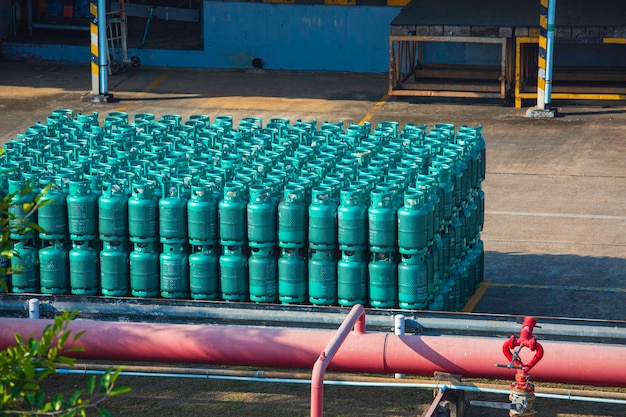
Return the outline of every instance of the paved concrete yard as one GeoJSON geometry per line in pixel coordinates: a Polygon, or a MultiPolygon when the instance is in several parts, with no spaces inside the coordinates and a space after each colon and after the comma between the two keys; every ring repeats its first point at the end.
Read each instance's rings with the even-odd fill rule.
{"type": "Polygon", "coordinates": [[[132,115],[141,112],[182,114],[232,115],[236,121],[246,116],[279,117],[351,122],[393,120],[401,122],[427,123],[483,124],[487,144],[487,178],[483,186],[486,196],[486,219],[482,237],[485,243],[486,259],[484,294],[467,307],[475,312],[622,320],[626,318],[626,105],[618,103],[557,103],[560,117],[552,120],[526,119],[525,111],[503,106],[500,102],[447,101],[432,99],[386,99],[387,75],[183,70],[144,68],[109,78],[109,89],[119,101],[107,104],[82,103],[81,97],[91,89],[89,66],[0,62],[0,142],[6,141],[59,108],[70,108],[82,113],[124,111],[132,115]]]}

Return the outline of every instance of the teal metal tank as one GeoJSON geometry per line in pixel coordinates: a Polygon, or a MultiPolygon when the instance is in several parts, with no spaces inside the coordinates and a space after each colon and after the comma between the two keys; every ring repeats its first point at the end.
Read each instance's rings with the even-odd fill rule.
{"type": "Polygon", "coordinates": [[[101,291],[100,278],[100,268],[98,252],[91,248],[88,241],[75,241],[72,248],[69,252],[70,276],[70,281],[71,293],[75,295],[99,295],[101,291]]]}
{"type": "Polygon", "coordinates": [[[132,194],[128,201],[128,230],[130,241],[136,243],[143,243],[156,241],[158,237],[158,204],[153,195],[154,191],[154,187],[152,183],[148,181],[140,181],[132,186],[132,194]]]}
{"type": "Polygon", "coordinates": [[[9,189],[8,190],[9,194],[12,195],[10,204],[8,208],[9,217],[8,222],[10,233],[10,238],[14,240],[27,240],[35,238],[35,230],[25,227],[25,221],[36,222],[36,215],[34,212],[32,217],[25,219],[34,203],[34,192],[29,188],[31,187],[28,181],[19,177],[10,177],[8,180],[9,189]]]}
{"type": "Polygon", "coordinates": [[[249,277],[249,285],[250,301],[258,303],[273,303],[277,301],[278,285],[278,266],[276,257],[273,248],[251,248],[251,255],[248,259],[249,277]]]}
{"type": "Polygon", "coordinates": [[[307,238],[307,231],[308,227],[307,222],[308,209],[305,203],[305,188],[299,185],[287,184],[284,189],[284,198],[278,206],[278,236],[279,246],[283,248],[302,248],[306,246],[307,238]]]}
{"type": "Polygon", "coordinates": [[[118,241],[104,242],[104,246],[100,254],[100,278],[102,293],[105,296],[127,296],[130,292],[130,285],[129,256],[124,247],[123,243],[118,241]]]}
{"type": "Polygon", "coordinates": [[[307,282],[307,260],[301,255],[297,249],[291,249],[283,249],[278,260],[278,295],[279,301],[283,304],[302,304],[307,298],[307,291],[308,287],[307,282]]]}
{"type": "Polygon", "coordinates": [[[68,227],[67,206],[66,202],[67,194],[62,189],[58,181],[51,185],[49,190],[40,200],[41,205],[38,210],[37,220],[39,225],[44,231],[38,234],[41,240],[58,240],[67,237],[68,233],[68,227]]]}
{"type": "Polygon", "coordinates": [[[220,294],[219,283],[219,258],[215,253],[214,246],[199,246],[196,251],[189,256],[189,278],[191,299],[199,300],[214,300],[218,299],[220,294]]]}
{"type": "Polygon", "coordinates": [[[171,243],[164,244],[162,252],[159,256],[160,276],[160,293],[163,298],[188,298],[190,293],[189,278],[189,262],[185,247],[182,243],[171,243]]]}
{"type": "Polygon", "coordinates": [[[459,211],[455,211],[453,214],[452,221],[448,229],[449,234],[450,238],[450,263],[459,262],[463,254],[466,242],[465,241],[465,237],[463,224],[459,218],[459,211]]]}
{"type": "Polygon", "coordinates": [[[218,202],[214,197],[211,188],[207,185],[192,186],[191,192],[191,196],[187,203],[187,219],[189,244],[193,245],[204,246],[217,244],[218,225],[217,208],[218,202]]]}
{"type": "Polygon", "coordinates": [[[249,285],[247,257],[243,253],[241,247],[225,247],[223,255],[219,257],[220,271],[221,293],[221,298],[226,301],[247,301],[249,298],[249,285]]]}
{"type": "Polygon", "coordinates": [[[128,198],[120,185],[114,182],[105,180],[102,184],[102,194],[98,199],[98,226],[100,241],[117,242],[124,241],[128,235],[128,198]]]}
{"type": "Polygon", "coordinates": [[[397,268],[397,264],[392,253],[372,253],[372,259],[368,266],[369,282],[369,304],[375,308],[394,308],[397,304],[398,283],[397,268]]]}
{"type": "Polygon", "coordinates": [[[249,188],[250,196],[250,200],[246,207],[247,219],[247,237],[250,247],[259,248],[270,248],[275,246],[277,235],[277,208],[271,197],[270,190],[266,185],[259,184],[253,185],[249,188]]]}
{"type": "Polygon", "coordinates": [[[379,189],[375,189],[370,192],[371,200],[371,204],[368,210],[369,248],[371,252],[388,253],[393,252],[397,245],[397,220],[396,209],[393,205],[392,194],[379,189]]]}
{"type": "Polygon", "coordinates": [[[337,290],[338,304],[344,307],[358,304],[366,304],[368,300],[367,289],[368,291],[368,265],[363,251],[342,251],[342,257],[337,264],[337,290]]]}
{"type": "Polygon", "coordinates": [[[424,251],[428,244],[428,227],[429,213],[428,208],[425,203],[425,194],[420,191],[411,191],[404,194],[404,205],[397,212],[398,230],[397,228],[398,238],[398,245],[400,253],[407,254],[416,254],[424,251]]]}
{"type": "Polygon", "coordinates": [[[312,189],[312,200],[308,210],[308,217],[309,221],[308,228],[308,239],[310,248],[315,250],[328,251],[337,247],[337,206],[332,199],[332,190],[328,187],[317,187],[312,189]]]}
{"type": "Polygon", "coordinates": [[[311,257],[308,263],[308,284],[309,302],[315,305],[332,305],[337,303],[337,262],[334,257],[334,251],[321,250],[311,249],[311,257]]]}
{"type": "Polygon", "coordinates": [[[432,163],[434,164],[429,169],[429,174],[437,177],[441,191],[441,210],[440,221],[444,224],[449,224],[451,221],[454,204],[454,182],[452,178],[452,167],[448,164],[438,160],[432,163]]]}
{"type": "MultiPolygon", "coordinates": [[[[11,275],[11,292],[16,293],[36,293],[40,291],[39,270],[39,261],[37,249],[27,242],[23,241],[19,241],[15,243],[14,248],[18,256],[13,256],[10,260],[10,266],[12,270],[17,272],[11,275]]],[[[8,258],[4,258],[6,264],[9,264],[8,258]]],[[[8,265],[1,264],[0,267],[6,268],[8,265]]]]}
{"type": "Polygon", "coordinates": [[[134,250],[130,252],[129,256],[130,272],[130,277],[131,295],[138,297],[155,297],[159,296],[160,289],[159,272],[159,254],[155,251],[154,242],[140,242],[134,243],[134,250]]]}
{"type": "Polygon", "coordinates": [[[345,188],[340,191],[341,199],[341,203],[338,208],[338,236],[339,248],[344,251],[361,251],[366,249],[368,245],[368,236],[367,225],[368,221],[367,214],[367,210],[364,204],[362,204],[362,198],[359,190],[352,188],[345,188]]]}
{"type": "Polygon", "coordinates": [[[180,244],[188,240],[187,231],[188,227],[187,220],[187,191],[182,184],[168,181],[162,182],[162,198],[158,201],[159,213],[159,236],[162,243],[180,244]]]}
{"type": "Polygon", "coordinates": [[[69,262],[69,254],[62,241],[50,241],[50,244],[44,247],[39,250],[40,281],[41,291],[44,294],[65,294],[69,293],[70,287],[69,262]]]}
{"type": "Polygon", "coordinates": [[[224,246],[243,246],[247,241],[246,208],[243,185],[235,182],[229,182],[224,187],[223,193],[225,197],[218,203],[219,219],[219,226],[220,244],[224,246]]]}
{"type": "Polygon", "coordinates": [[[70,239],[74,241],[82,241],[93,240],[98,237],[98,199],[96,195],[91,192],[90,185],[87,180],[71,180],[69,183],[69,193],[66,200],[67,204],[68,222],[68,227],[70,235],[70,239]]]}
{"type": "Polygon", "coordinates": [[[427,228],[427,238],[428,242],[432,242],[435,231],[439,229],[440,217],[441,210],[439,197],[436,190],[437,186],[437,182],[432,176],[418,174],[415,186],[415,189],[424,193],[424,208],[428,211],[427,228]]]}
{"type": "Polygon", "coordinates": [[[403,254],[401,262],[398,266],[398,295],[399,307],[402,309],[427,309],[429,297],[428,288],[428,273],[424,253],[420,253],[413,255],[403,254]]]}

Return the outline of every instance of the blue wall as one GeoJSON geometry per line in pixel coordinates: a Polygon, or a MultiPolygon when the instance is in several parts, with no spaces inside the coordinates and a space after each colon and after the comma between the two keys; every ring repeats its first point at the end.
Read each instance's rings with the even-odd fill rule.
{"type": "MultiPolygon", "coordinates": [[[[389,55],[388,44],[390,23],[400,11],[400,7],[376,6],[334,6],[204,1],[203,17],[204,51],[140,50],[129,50],[129,55],[139,55],[143,65],[169,67],[224,68],[251,68],[251,60],[256,57],[262,58],[264,68],[292,70],[320,70],[377,73],[386,73],[389,67],[389,55]]],[[[4,42],[3,47],[4,57],[8,59],[34,58],[72,62],[89,62],[88,36],[85,47],[74,47],[55,45],[33,45],[4,42]]]]}
{"type": "Polygon", "coordinates": [[[296,70],[300,69],[369,72],[386,72],[388,68],[388,40],[390,23],[399,12],[399,8],[393,7],[298,5],[205,2],[204,18],[205,51],[209,60],[219,67],[249,67],[253,57],[262,58],[265,68],[296,70]]]}

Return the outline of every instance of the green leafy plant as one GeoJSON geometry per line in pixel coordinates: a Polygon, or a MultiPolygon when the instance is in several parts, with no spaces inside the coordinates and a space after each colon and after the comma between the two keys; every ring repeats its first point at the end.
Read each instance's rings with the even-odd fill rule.
{"type": "MultiPolygon", "coordinates": [[[[111,416],[110,412],[100,406],[104,401],[112,397],[128,392],[131,388],[114,386],[122,369],[108,369],[98,381],[95,376],[89,378],[86,389],[74,391],[69,397],[59,393],[47,395],[41,387],[44,379],[56,372],[58,366],[73,367],[76,360],[66,355],[75,352],[81,352],[83,348],[75,345],[67,346],[69,341],[75,342],[83,335],[82,331],[72,336],[69,325],[78,312],[65,312],[56,317],[52,323],[46,326],[40,338],[30,337],[25,341],[19,334],[15,335],[16,344],[0,352],[0,416],[61,416],[65,417],[86,416],[88,410],[97,410],[102,417],[111,416]]],[[[19,274],[20,270],[13,270],[10,265],[11,258],[19,255],[12,248],[11,236],[19,236],[42,231],[41,227],[31,220],[35,212],[47,202],[43,197],[47,194],[52,183],[39,192],[34,192],[30,185],[26,185],[23,189],[2,197],[0,201],[0,260],[5,261],[0,264],[0,292],[8,291],[7,278],[12,274],[19,274]]]]}
{"type": "Polygon", "coordinates": [[[68,396],[58,393],[47,395],[42,388],[43,380],[55,372],[59,365],[73,367],[76,359],[66,356],[68,353],[85,351],[81,346],[66,346],[70,338],[75,343],[85,332],[72,335],[68,327],[77,312],[65,312],[55,318],[52,324],[47,325],[40,339],[32,337],[25,340],[19,335],[15,334],[16,344],[0,353],[0,416],[87,416],[87,409],[95,409],[104,417],[112,415],[100,405],[107,399],[130,391],[129,387],[116,387],[115,383],[122,369],[109,369],[98,381],[94,375],[88,381],[86,389],[77,390],[68,396]]]}
{"type": "Polygon", "coordinates": [[[10,268],[10,262],[11,258],[19,255],[12,248],[11,235],[23,236],[35,232],[43,232],[43,230],[36,222],[30,221],[39,208],[51,201],[44,198],[54,183],[50,182],[47,186],[38,192],[35,192],[29,183],[25,184],[24,188],[4,196],[0,200],[0,291],[8,291],[7,278],[12,274],[18,273],[21,271],[10,268]],[[32,199],[27,197],[34,194],[32,199]]]}

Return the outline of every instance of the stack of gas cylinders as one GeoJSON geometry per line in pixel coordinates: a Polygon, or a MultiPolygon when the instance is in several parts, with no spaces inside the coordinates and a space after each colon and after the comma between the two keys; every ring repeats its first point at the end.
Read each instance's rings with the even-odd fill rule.
{"type": "Polygon", "coordinates": [[[4,277],[10,292],[116,297],[131,296],[240,302],[352,306],[358,303],[375,308],[425,309],[454,311],[462,309],[483,279],[484,253],[480,237],[484,215],[485,142],[480,126],[424,125],[386,121],[375,124],[328,122],[247,117],[236,124],[231,116],[134,114],[111,112],[104,117],[60,109],[5,143],[0,162],[0,196],[11,200],[7,217],[16,256],[0,260],[18,271],[4,277]]]}

